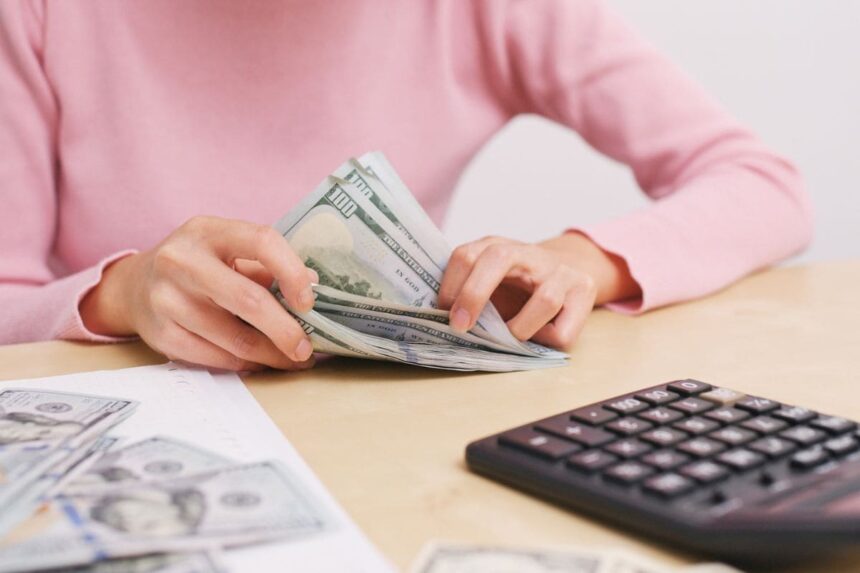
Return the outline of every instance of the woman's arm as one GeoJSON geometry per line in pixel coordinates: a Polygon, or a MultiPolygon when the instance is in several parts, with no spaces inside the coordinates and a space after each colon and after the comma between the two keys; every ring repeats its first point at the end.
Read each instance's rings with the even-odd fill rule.
{"type": "MultiPolygon", "coordinates": [[[[512,324],[548,316],[551,324],[568,316],[584,316],[593,302],[583,284],[593,283],[596,301],[625,312],[637,312],[709,294],[752,271],[796,253],[811,241],[811,208],[796,169],[742,126],[696,84],[624,23],[616,13],[598,0],[511,0],[484,4],[480,28],[488,76],[499,100],[514,113],[537,113],[571,127],[599,151],[630,166],[641,189],[655,202],[649,207],[615,220],[577,229],[573,232],[543,242],[526,255],[511,247],[511,260],[502,261],[494,251],[482,251],[481,240],[460,250],[470,256],[457,258],[443,285],[445,306],[452,306],[452,324],[460,307],[480,308],[489,298],[522,311],[512,324]],[[566,293],[534,313],[525,302],[540,290],[549,273],[570,275],[571,269],[580,278],[565,283],[566,293]],[[465,278],[490,268],[496,284],[465,278]],[[534,260],[546,260],[540,268],[529,268],[534,260]],[[516,295],[504,287],[518,285],[516,295]]],[[[583,322],[579,322],[548,342],[563,346],[571,344],[583,322]]]]}

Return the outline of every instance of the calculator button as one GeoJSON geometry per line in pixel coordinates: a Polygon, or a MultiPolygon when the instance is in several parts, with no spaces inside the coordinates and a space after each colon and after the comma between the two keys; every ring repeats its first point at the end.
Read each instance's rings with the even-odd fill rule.
{"type": "Polygon", "coordinates": [[[635,439],[623,439],[604,447],[604,450],[608,452],[623,458],[630,458],[637,457],[652,450],[653,448],[647,444],[635,439]]]}
{"type": "Polygon", "coordinates": [[[618,434],[628,436],[640,433],[653,427],[655,425],[643,420],[631,417],[625,417],[613,421],[605,426],[607,429],[618,434]]]}
{"type": "Polygon", "coordinates": [[[600,450],[590,450],[579,452],[569,457],[567,463],[569,466],[579,470],[591,473],[602,469],[619,460],[616,456],[609,454],[600,450]]]}
{"type": "Polygon", "coordinates": [[[732,446],[736,446],[741,445],[754,439],[758,435],[753,432],[742,428],[734,427],[725,427],[713,432],[708,436],[732,446]]]}
{"type": "Polygon", "coordinates": [[[676,447],[681,451],[697,457],[707,457],[713,455],[726,449],[726,445],[711,439],[702,437],[698,437],[683,443],[676,447]]]}
{"type": "Polygon", "coordinates": [[[770,415],[791,423],[796,423],[805,422],[813,418],[817,415],[814,411],[805,408],[794,406],[787,406],[775,411],[770,415]]]}
{"type": "Polygon", "coordinates": [[[694,416],[673,424],[673,427],[692,434],[696,435],[709,432],[719,427],[717,422],[700,417],[694,416]]]}
{"type": "Polygon", "coordinates": [[[730,473],[726,466],[709,460],[704,460],[692,463],[681,468],[680,473],[685,476],[696,480],[701,483],[712,483],[727,477],[730,473]]]}
{"type": "Polygon", "coordinates": [[[681,380],[673,382],[667,385],[667,389],[686,396],[698,394],[710,390],[712,387],[708,384],[698,381],[690,379],[685,380],[681,380]]]}
{"type": "Polygon", "coordinates": [[[673,410],[663,407],[658,407],[645,411],[638,414],[638,417],[659,424],[667,424],[683,418],[683,414],[675,410],[673,410]]]}
{"type": "Polygon", "coordinates": [[[780,403],[764,398],[749,396],[735,404],[736,407],[753,413],[762,414],[778,409],[781,405],[780,403]]]}
{"type": "Polygon", "coordinates": [[[820,430],[805,426],[795,426],[779,433],[780,436],[796,442],[805,446],[811,445],[821,441],[828,437],[826,433],[820,430]]]}
{"type": "Polygon", "coordinates": [[[675,473],[668,473],[648,478],[644,483],[642,487],[645,492],[654,494],[666,498],[673,498],[693,490],[694,486],[694,482],[682,476],[675,473]]]}
{"type": "Polygon", "coordinates": [[[823,445],[826,450],[831,454],[838,457],[848,454],[860,448],[860,442],[855,438],[849,435],[844,435],[826,441],[823,445]]]}
{"type": "Polygon", "coordinates": [[[615,413],[598,406],[592,406],[574,410],[569,416],[574,420],[593,425],[598,425],[614,419],[619,416],[615,413]]]}
{"type": "Polygon", "coordinates": [[[672,450],[659,450],[645,455],[639,460],[660,470],[670,470],[689,461],[690,457],[672,450]]]}
{"type": "Polygon", "coordinates": [[[538,424],[536,427],[543,431],[557,435],[589,447],[598,446],[609,442],[617,438],[614,435],[598,428],[582,425],[569,423],[561,417],[538,424]]]}
{"type": "Polygon", "coordinates": [[[655,389],[637,394],[634,397],[655,406],[664,404],[675,400],[680,397],[677,393],[661,389],[655,389]]]}
{"type": "Polygon", "coordinates": [[[816,447],[795,453],[792,457],[790,463],[793,468],[800,469],[809,469],[819,465],[827,461],[829,457],[827,453],[823,448],[816,447]]]}
{"type": "Polygon", "coordinates": [[[643,401],[633,397],[627,397],[609,403],[604,405],[605,408],[612,410],[622,415],[633,414],[649,408],[649,405],[643,401]]]}
{"type": "Polygon", "coordinates": [[[768,416],[760,416],[744,421],[739,425],[745,428],[762,434],[770,434],[784,429],[789,425],[785,422],[768,416]]]}
{"type": "Polygon", "coordinates": [[[648,466],[634,461],[626,461],[611,467],[605,471],[603,475],[608,480],[626,485],[630,485],[639,481],[653,474],[654,470],[648,466]]]}
{"type": "Polygon", "coordinates": [[[684,432],[675,429],[662,427],[643,433],[639,438],[658,446],[670,446],[687,438],[689,435],[684,432]]]}
{"type": "Polygon", "coordinates": [[[669,407],[689,414],[696,414],[705,412],[715,407],[714,403],[693,397],[689,397],[669,404],[669,407]]]}
{"type": "Polygon", "coordinates": [[[750,417],[750,413],[731,407],[723,407],[707,413],[706,417],[716,421],[728,424],[732,424],[737,423],[750,417]]]}
{"type": "Polygon", "coordinates": [[[500,443],[522,450],[526,452],[546,459],[555,460],[578,451],[580,447],[568,441],[538,433],[529,429],[519,429],[501,435],[499,438],[500,443]]]}
{"type": "Polygon", "coordinates": [[[810,422],[810,425],[826,431],[831,434],[841,434],[857,428],[857,423],[842,417],[832,416],[821,416],[810,422]]]}
{"type": "Polygon", "coordinates": [[[746,470],[757,466],[765,462],[765,457],[759,453],[741,448],[719,454],[716,458],[716,460],[737,470],[746,470]]]}
{"type": "Polygon", "coordinates": [[[766,455],[772,458],[780,457],[797,449],[796,443],[774,436],[763,438],[751,443],[747,447],[750,449],[766,455]]]}
{"type": "Polygon", "coordinates": [[[746,397],[746,395],[731,389],[714,387],[710,391],[700,394],[699,398],[714,402],[721,405],[725,405],[732,404],[746,397]]]}

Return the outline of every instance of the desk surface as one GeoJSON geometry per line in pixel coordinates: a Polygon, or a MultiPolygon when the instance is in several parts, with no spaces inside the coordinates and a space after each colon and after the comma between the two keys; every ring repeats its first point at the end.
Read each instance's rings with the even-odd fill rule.
{"type": "MultiPolygon", "coordinates": [[[[860,315],[855,293],[860,280],[860,261],[775,269],[755,275],[711,297],[632,318],[600,310],[593,314],[566,368],[506,374],[458,374],[359,360],[333,359],[303,373],[266,372],[246,378],[251,391],[355,521],[395,564],[406,568],[425,541],[432,539],[531,544],[562,544],[627,547],[667,562],[687,562],[690,556],[648,542],[469,473],[464,466],[463,451],[469,441],[535,419],[671,379],[691,377],[849,417],[860,418],[860,315]]],[[[125,367],[162,362],[160,357],[139,343],[105,346],[57,342],[0,347],[0,379],[38,377],[78,371],[125,367]]],[[[806,571],[860,571],[858,559],[801,568],[806,571]]]]}

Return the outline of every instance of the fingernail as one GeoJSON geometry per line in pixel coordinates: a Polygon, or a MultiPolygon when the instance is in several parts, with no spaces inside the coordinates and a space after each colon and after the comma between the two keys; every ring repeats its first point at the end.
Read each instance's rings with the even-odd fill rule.
{"type": "Polygon", "coordinates": [[[300,307],[299,310],[310,310],[313,306],[315,299],[312,291],[310,287],[305,287],[301,292],[299,296],[299,303],[300,307]]]}
{"type": "Polygon", "coordinates": [[[313,283],[319,283],[319,276],[317,272],[313,269],[308,268],[307,270],[310,278],[313,283]]]}
{"type": "Polygon", "coordinates": [[[313,348],[309,340],[303,338],[297,345],[295,350],[295,354],[294,359],[300,362],[307,360],[312,354],[313,348]]]}
{"type": "Polygon", "coordinates": [[[468,330],[471,324],[471,315],[464,309],[458,308],[452,312],[450,320],[450,325],[453,329],[464,332],[468,330]]]}

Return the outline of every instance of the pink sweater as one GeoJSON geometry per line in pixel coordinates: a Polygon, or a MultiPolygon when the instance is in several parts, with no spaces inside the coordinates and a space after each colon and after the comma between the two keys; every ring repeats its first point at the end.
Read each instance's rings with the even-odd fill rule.
{"type": "Polygon", "coordinates": [[[655,200],[647,209],[582,230],[601,246],[624,257],[643,290],[643,300],[615,306],[634,312],[704,295],[802,248],[811,237],[810,209],[796,169],[765,146],[603,4],[593,0],[377,0],[338,2],[262,0],[145,0],[3,0],[0,13],[0,344],[57,338],[109,340],[86,331],[78,312],[78,302],[99,280],[105,265],[131,251],[150,248],[186,219],[202,213],[272,224],[346,157],[377,148],[384,151],[434,219],[440,221],[459,175],[474,155],[513,115],[538,113],[572,128],[599,151],[630,166],[642,190],[655,200]]]}

